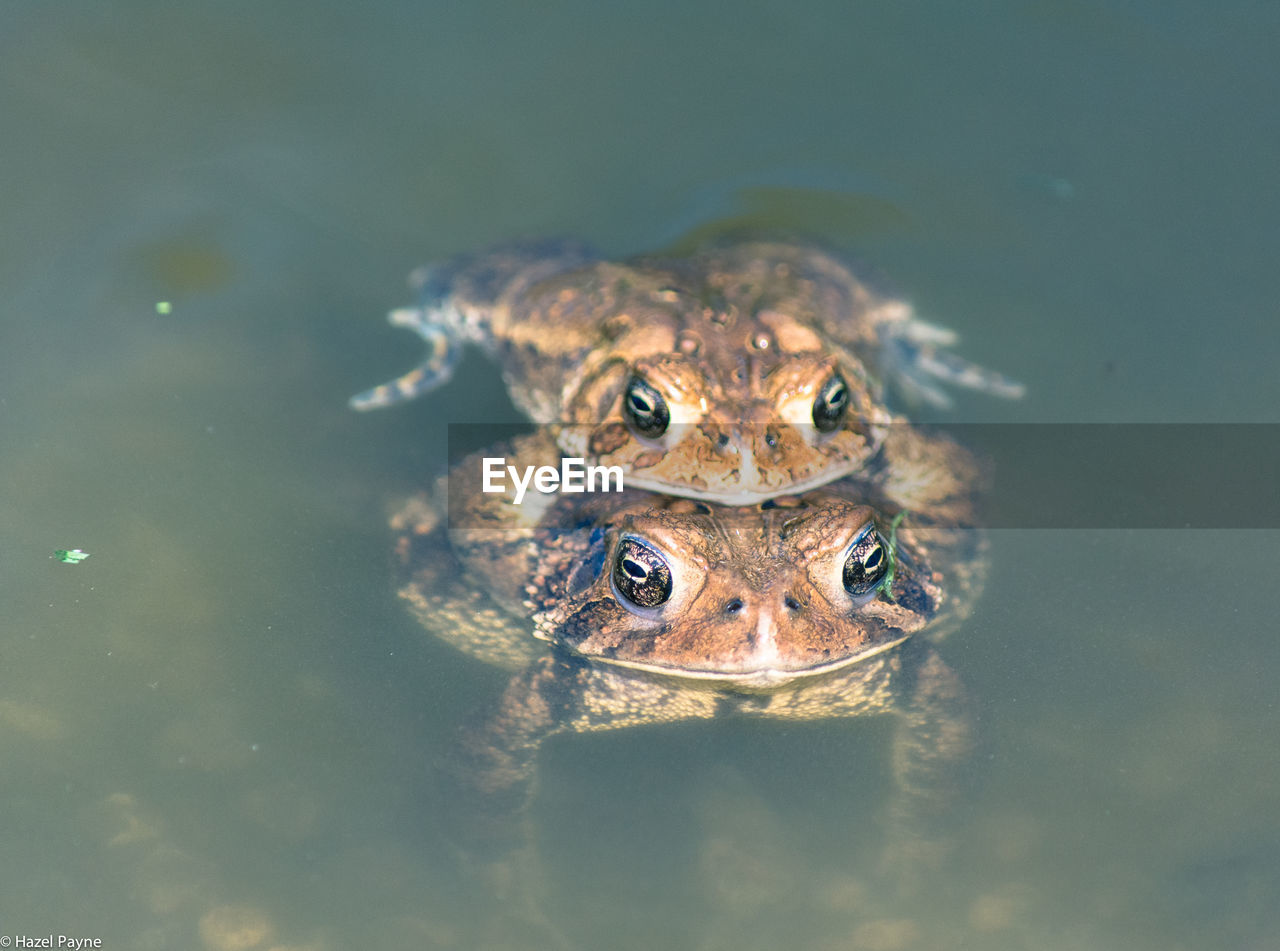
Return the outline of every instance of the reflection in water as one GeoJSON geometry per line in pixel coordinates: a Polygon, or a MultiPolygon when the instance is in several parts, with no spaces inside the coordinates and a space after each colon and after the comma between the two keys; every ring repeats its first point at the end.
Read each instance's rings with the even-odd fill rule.
{"type": "MultiPolygon", "coordinates": [[[[501,883],[464,880],[429,768],[462,721],[500,696],[503,676],[424,638],[394,599],[386,514],[444,466],[446,420],[517,420],[490,365],[468,361],[430,410],[356,419],[345,397],[418,351],[381,322],[408,270],[422,261],[520,236],[580,233],[614,256],[652,248],[712,218],[846,238],[909,290],[921,315],[963,331],[965,348],[1030,385],[1018,421],[1273,422],[1280,395],[1275,331],[1274,127],[1256,120],[1273,95],[1276,10],[1258,5],[1152,5],[1119,13],[1086,4],[859,8],[813,4],[793,17],[768,6],[653,5],[645,18],[582,6],[493,11],[482,5],[161,5],[123,0],[90,11],[16,1],[3,14],[0,99],[5,131],[0,239],[0,587],[0,755],[6,821],[3,934],[101,936],[105,948],[475,948],[501,883]],[[74,567],[48,557],[70,547],[93,553],[74,567]]],[[[992,582],[972,618],[943,646],[977,703],[979,749],[958,783],[951,858],[909,903],[885,894],[868,845],[884,816],[888,731],[865,719],[782,728],[758,722],[654,728],[549,743],[531,821],[540,857],[524,867],[549,927],[503,935],[507,946],[917,948],[1266,948],[1277,931],[1277,829],[1275,533],[1094,528],[992,533],[992,582]]],[[[968,401],[953,418],[1005,412],[968,401]]]]}

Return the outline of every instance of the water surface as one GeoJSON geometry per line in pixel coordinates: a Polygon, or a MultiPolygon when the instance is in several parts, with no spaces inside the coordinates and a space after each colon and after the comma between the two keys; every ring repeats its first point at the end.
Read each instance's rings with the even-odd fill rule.
{"type": "MultiPolygon", "coordinates": [[[[922,314],[961,331],[963,353],[1029,384],[1017,405],[964,396],[949,419],[1036,422],[1280,422],[1277,256],[1276,7],[1253,3],[820,4],[499,4],[158,3],[130,0],[95,7],[9,2],[0,16],[0,486],[0,752],[7,860],[0,874],[0,934],[100,936],[106,948],[220,947],[235,913],[265,929],[257,948],[470,948],[494,898],[463,887],[424,772],[461,721],[497,698],[505,677],[426,639],[393,596],[386,513],[442,465],[446,422],[516,420],[492,367],[477,356],[432,400],[379,414],[349,413],[346,397],[413,364],[418,342],[382,324],[416,263],[516,236],[572,233],[616,255],[654,249],[729,225],[807,231],[859,252],[905,289],[922,314]],[[71,568],[48,556],[78,546],[92,557],[71,568]]],[[[546,927],[527,946],[704,948],[1272,948],[1280,923],[1280,817],[1274,531],[1141,531],[1115,529],[994,532],[991,585],[967,626],[943,646],[980,710],[980,744],[956,795],[953,856],[909,903],[883,899],[870,845],[885,805],[888,731],[882,722],[704,723],[551,741],[532,814],[546,927]]]]}

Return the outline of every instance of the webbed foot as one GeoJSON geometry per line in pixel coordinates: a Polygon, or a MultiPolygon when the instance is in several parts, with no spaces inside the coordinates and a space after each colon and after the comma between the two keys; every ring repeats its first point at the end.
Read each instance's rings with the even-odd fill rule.
{"type": "Polygon", "coordinates": [[[350,408],[360,411],[381,408],[412,399],[436,389],[448,381],[462,354],[462,342],[450,326],[451,313],[439,307],[429,308],[399,308],[388,313],[388,320],[392,325],[413,330],[427,343],[427,355],[419,365],[407,373],[391,381],[359,393],[349,400],[350,408]]]}
{"type": "Polygon", "coordinates": [[[908,401],[943,408],[951,407],[952,399],[938,384],[945,384],[985,392],[1001,398],[1016,399],[1023,396],[1026,388],[1015,380],[965,360],[944,349],[956,343],[957,336],[953,331],[912,316],[908,319],[887,324],[883,330],[883,359],[886,376],[908,401]]]}

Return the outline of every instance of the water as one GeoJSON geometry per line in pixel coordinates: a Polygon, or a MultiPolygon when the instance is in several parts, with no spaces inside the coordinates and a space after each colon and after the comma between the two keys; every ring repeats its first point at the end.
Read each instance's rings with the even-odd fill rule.
{"type": "MultiPolygon", "coordinates": [[[[858,250],[908,291],[921,312],[962,332],[962,353],[1029,384],[1018,405],[964,398],[951,418],[1026,421],[1277,422],[1277,193],[1280,129],[1272,119],[1280,13],[1267,4],[935,3],[852,9],[843,4],[502,5],[128,2],[94,7],[10,2],[0,14],[0,283],[0,604],[0,789],[5,811],[0,934],[99,936],[107,948],[229,947],[229,915],[272,930],[257,948],[470,947],[488,906],[457,879],[423,774],[459,722],[496,698],[506,677],[425,639],[393,597],[385,513],[439,468],[447,420],[515,420],[491,367],[475,357],[431,403],[357,416],[344,400],[417,360],[417,341],[380,323],[416,263],[520,235],[575,234],[622,255],[731,223],[811,231],[858,250]],[[90,551],[75,568],[49,559],[54,548],[90,551]]],[[[995,532],[992,582],[970,624],[943,646],[979,706],[981,738],[954,807],[955,857],[910,905],[880,904],[868,842],[884,800],[888,730],[878,722],[692,724],[549,742],[533,817],[545,914],[570,947],[1054,948],[1273,948],[1280,930],[1280,775],[1274,532],[1116,530],[995,532]]]]}

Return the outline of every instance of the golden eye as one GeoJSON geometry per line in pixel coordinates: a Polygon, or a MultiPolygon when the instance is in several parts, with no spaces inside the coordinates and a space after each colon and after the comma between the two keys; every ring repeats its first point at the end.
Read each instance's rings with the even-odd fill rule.
{"type": "Polygon", "coordinates": [[[868,523],[857,536],[850,548],[844,564],[842,580],[845,588],[855,599],[869,600],[879,587],[888,572],[890,560],[888,549],[873,524],[868,523]]]}
{"type": "Polygon", "coordinates": [[[639,376],[633,376],[627,386],[623,400],[623,413],[630,427],[638,434],[646,438],[655,439],[661,437],[666,431],[670,422],[670,411],[661,394],[639,376]]]}
{"type": "Polygon", "coordinates": [[[850,396],[848,385],[842,376],[836,371],[821,388],[813,405],[812,416],[814,424],[818,431],[824,433],[831,432],[839,427],[848,411],[850,396]]]}
{"type": "Polygon", "coordinates": [[[627,602],[640,608],[655,608],[666,602],[670,598],[672,590],[672,577],[670,569],[662,555],[654,548],[636,538],[624,538],[619,545],[614,560],[611,577],[615,591],[627,602]]]}

